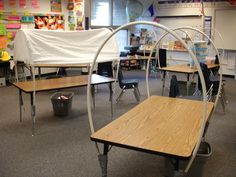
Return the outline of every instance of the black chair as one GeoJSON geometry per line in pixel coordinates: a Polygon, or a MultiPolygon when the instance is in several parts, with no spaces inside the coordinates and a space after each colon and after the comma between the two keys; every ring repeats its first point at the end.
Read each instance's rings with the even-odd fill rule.
{"type": "MultiPolygon", "coordinates": [[[[166,49],[159,49],[158,55],[158,59],[157,57],[155,65],[156,76],[157,78],[157,72],[158,72],[160,68],[168,66],[167,65],[167,53],[166,49]]],[[[165,73],[166,74],[165,70],[164,72],[163,70],[163,78],[165,73]]]]}
{"type": "Polygon", "coordinates": [[[97,74],[107,77],[113,77],[113,71],[112,62],[110,61],[108,62],[106,62],[98,63],[97,70],[97,74]]]}
{"type": "Polygon", "coordinates": [[[169,97],[174,97],[174,98],[178,96],[180,96],[179,86],[178,83],[177,76],[176,75],[172,75],[172,77],[170,83],[169,97]]]}
{"type": "MultiPolygon", "coordinates": [[[[223,110],[225,113],[225,102],[227,102],[223,99],[225,99],[224,94],[225,96],[224,90],[224,86],[223,81],[221,85],[220,84],[220,80],[218,79],[213,79],[211,76],[211,71],[210,71],[205,63],[200,63],[200,66],[203,73],[204,78],[206,85],[206,89],[209,90],[212,84],[212,96],[215,97],[217,95],[218,91],[219,88],[220,90],[220,95],[219,95],[223,110]]],[[[201,91],[202,91],[202,86],[200,81],[200,77],[198,75],[198,90],[201,91]]]]}
{"type": "MultiPolygon", "coordinates": [[[[196,90],[193,94],[194,95],[187,96],[181,95],[180,88],[182,87],[179,87],[179,83],[176,75],[172,75],[172,77],[170,83],[169,97],[180,97],[186,99],[198,100],[202,100],[202,94],[200,90],[196,90]]],[[[211,101],[212,94],[213,88],[213,84],[211,84],[207,91],[207,100],[210,101],[211,101]]]]}
{"type": "MultiPolygon", "coordinates": [[[[210,80],[214,81],[218,81],[218,83],[220,79],[219,74],[219,67],[212,69],[211,70],[210,80]]],[[[225,91],[224,87],[226,84],[226,80],[223,79],[222,82],[222,84],[221,93],[222,91],[221,95],[223,98],[226,104],[227,102],[228,104],[228,100],[227,100],[225,91]]],[[[219,64],[219,58],[217,54],[215,57],[215,64],[219,64]]]]}
{"type": "Polygon", "coordinates": [[[158,68],[166,67],[167,65],[167,55],[166,57],[167,53],[166,49],[159,49],[159,60],[157,60],[156,65],[157,69],[158,68]]]}
{"type": "Polygon", "coordinates": [[[119,95],[116,100],[118,102],[121,98],[123,95],[125,91],[125,90],[132,89],[133,89],[133,92],[135,97],[138,103],[140,100],[140,93],[138,87],[139,82],[138,81],[137,79],[125,79],[123,76],[123,74],[121,68],[120,68],[118,72],[118,77],[119,87],[122,89],[119,95]]]}

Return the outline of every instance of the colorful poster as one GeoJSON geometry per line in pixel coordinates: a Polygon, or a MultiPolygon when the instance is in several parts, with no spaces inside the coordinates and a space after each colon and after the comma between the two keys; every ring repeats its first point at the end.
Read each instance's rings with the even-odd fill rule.
{"type": "Polygon", "coordinates": [[[31,0],[31,7],[35,9],[38,9],[39,7],[39,5],[38,0],[31,0]]]}
{"type": "Polygon", "coordinates": [[[19,0],[19,7],[22,8],[26,8],[26,0],[19,0]]]}
{"type": "Polygon", "coordinates": [[[74,11],[75,11],[76,17],[76,21],[77,27],[76,25],[76,30],[84,30],[84,4],[83,0],[76,0],[75,3],[74,11]]]}
{"type": "Polygon", "coordinates": [[[5,36],[0,36],[0,49],[5,49],[7,45],[7,37],[5,36]]]}
{"type": "Polygon", "coordinates": [[[9,0],[8,3],[9,3],[9,7],[14,8],[16,8],[16,0],[9,0]]]}
{"type": "Polygon", "coordinates": [[[52,0],[50,1],[51,3],[51,12],[61,12],[62,10],[61,4],[61,0],[52,0]]]}
{"type": "Polygon", "coordinates": [[[4,0],[0,0],[0,10],[4,10],[4,0]]]}
{"type": "Polygon", "coordinates": [[[40,29],[57,30],[64,30],[64,23],[63,16],[55,16],[49,15],[47,16],[37,16],[33,17],[35,18],[35,29],[40,29]]]}

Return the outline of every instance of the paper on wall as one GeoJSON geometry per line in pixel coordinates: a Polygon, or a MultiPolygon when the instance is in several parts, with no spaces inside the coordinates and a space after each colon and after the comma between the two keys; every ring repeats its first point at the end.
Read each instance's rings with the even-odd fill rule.
{"type": "Polygon", "coordinates": [[[236,53],[234,52],[228,51],[227,54],[228,52],[227,57],[227,68],[230,69],[234,69],[235,67],[236,53]]]}

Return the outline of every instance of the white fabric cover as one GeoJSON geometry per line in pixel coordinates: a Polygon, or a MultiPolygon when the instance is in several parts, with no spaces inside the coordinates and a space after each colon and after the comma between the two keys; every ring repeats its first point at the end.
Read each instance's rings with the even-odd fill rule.
{"type": "MultiPolygon", "coordinates": [[[[18,31],[15,38],[14,43],[14,60],[21,61],[31,65],[38,64],[72,64],[91,63],[95,57],[96,53],[101,45],[107,38],[112,32],[109,29],[104,28],[100,29],[81,31],[57,31],[49,30],[27,29],[23,29],[18,31]]],[[[102,50],[98,57],[97,62],[116,60],[120,59],[119,58],[119,50],[117,45],[115,36],[113,36],[106,44],[102,50]]]]}

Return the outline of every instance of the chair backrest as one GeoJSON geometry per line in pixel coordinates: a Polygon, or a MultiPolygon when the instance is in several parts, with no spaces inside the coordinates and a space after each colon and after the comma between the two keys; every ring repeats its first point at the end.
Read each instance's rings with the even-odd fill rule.
{"type": "Polygon", "coordinates": [[[97,74],[108,77],[113,77],[113,73],[112,62],[110,61],[108,62],[98,63],[97,74]]]}
{"type": "Polygon", "coordinates": [[[219,64],[219,59],[218,55],[215,55],[215,64],[219,64]]]}
{"type": "MultiPolygon", "coordinates": [[[[215,67],[217,68],[213,68],[211,69],[212,75],[217,75],[219,70],[219,67],[215,67]]],[[[215,55],[215,64],[219,64],[219,59],[218,55],[215,55]]]]}
{"type": "MultiPolygon", "coordinates": [[[[210,70],[209,70],[207,65],[204,63],[200,63],[201,70],[202,70],[206,86],[206,90],[209,90],[212,84],[211,80],[210,79],[210,70]]],[[[199,75],[198,77],[198,90],[202,91],[202,86],[199,75]]]]}
{"type": "Polygon", "coordinates": [[[123,81],[124,78],[123,75],[121,68],[119,68],[118,73],[118,81],[120,88],[122,88],[124,84],[123,81]]]}
{"type": "Polygon", "coordinates": [[[166,62],[167,58],[166,54],[167,55],[166,49],[159,49],[159,61],[157,59],[156,67],[159,67],[159,63],[158,62],[160,61],[160,65],[161,69],[162,67],[166,67],[167,65],[167,60],[166,62]]]}
{"type": "Polygon", "coordinates": [[[169,97],[175,97],[180,95],[180,93],[178,83],[177,76],[176,75],[172,75],[172,77],[170,83],[169,97]]]}

